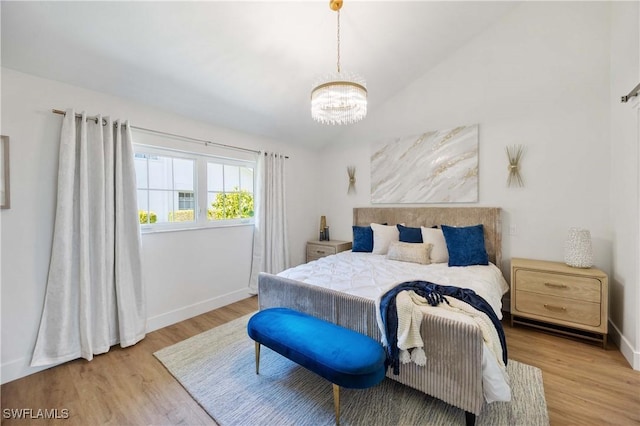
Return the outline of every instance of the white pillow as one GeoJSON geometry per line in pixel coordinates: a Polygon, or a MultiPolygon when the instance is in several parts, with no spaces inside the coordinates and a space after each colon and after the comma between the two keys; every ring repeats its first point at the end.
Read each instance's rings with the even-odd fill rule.
{"type": "Polygon", "coordinates": [[[432,263],[443,263],[448,262],[449,256],[447,246],[442,229],[421,227],[421,231],[423,240],[423,243],[428,243],[433,245],[430,256],[432,263]]]}
{"type": "Polygon", "coordinates": [[[410,243],[397,241],[390,244],[387,255],[387,259],[408,262],[423,264],[430,264],[430,255],[432,244],[416,243],[410,243]]]}
{"type": "Polygon", "coordinates": [[[399,231],[396,225],[384,225],[373,223],[372,222],[371,227],[373,231],[373,254],[387,254],[389,246],[393,241],[399,241],[399,231]]]}

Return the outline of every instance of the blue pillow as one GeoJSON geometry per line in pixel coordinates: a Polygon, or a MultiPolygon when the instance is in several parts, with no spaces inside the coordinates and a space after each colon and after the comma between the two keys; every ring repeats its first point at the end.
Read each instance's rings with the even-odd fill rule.
{"type": "Polygon", "coordinates": [[[369,253],[373,251],[373,231],[371,226],[352,226],[353,232],[353,238],[352,251],[355,252],[369,252],[369,253]]]}
{"type": "Polygon", "coordinates": [[[449,254],[448,266],[489,265],[488,255],[485,246],[483,224],[478,225],[463,227],[454,227],[443,225],[441,226],[444,236],[449,254]]]}
{"type": "Polygon", "coordinates": [[[412,243],[423,243],[421,228],[408,227],[398,224],[397,227],[399,231],[399,241],[403,242],[412,243]]]}

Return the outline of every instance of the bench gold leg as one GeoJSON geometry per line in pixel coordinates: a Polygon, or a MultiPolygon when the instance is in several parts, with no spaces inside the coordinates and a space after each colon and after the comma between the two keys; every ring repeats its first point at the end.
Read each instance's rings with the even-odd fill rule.
{"type": "Polygon", "coordinates": [[[337,384],[333,384],[333,389],[334,405],[335,411],[336,425],[339,426],[340,422],[340,403],[339,396],[340,388],[337,384]]]}
{"type": "Polygon", "coordinates": [[[256,342],[255,343],[255,354],[256,370],[256,374],[259,374],[260,353],[260,343],[256,342]]]}

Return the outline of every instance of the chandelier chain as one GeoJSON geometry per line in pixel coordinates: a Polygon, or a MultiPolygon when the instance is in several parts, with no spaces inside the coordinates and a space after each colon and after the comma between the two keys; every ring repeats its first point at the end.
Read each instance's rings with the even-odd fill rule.
{"type": "Polygon", "coordinates": [[[340,10],[338,10],[337,13],[337,71],[339,74],[341,70],[340,67],[340,10]]]}

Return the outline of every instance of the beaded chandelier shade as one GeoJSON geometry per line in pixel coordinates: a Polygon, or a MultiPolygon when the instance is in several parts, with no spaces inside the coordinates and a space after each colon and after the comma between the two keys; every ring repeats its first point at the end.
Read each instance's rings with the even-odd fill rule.
{"type": "Polygon", "coordinates": [[[353,73],[342,72],[340,65],[340,9],[342,5],[342,0],[330,0],[330,8],[337,12],[337,72],[328,75],[316,83],[311,93],[311,113],[314,120],[322,124],[339,125],[356,123],[364,118],[367,113],[367,93],[366,84],[363,78],[353,73]]]}

